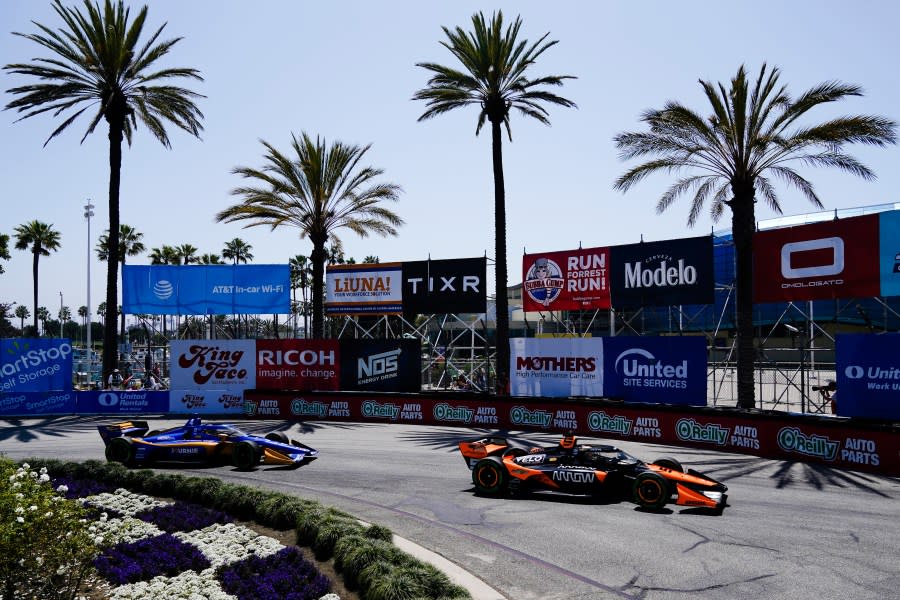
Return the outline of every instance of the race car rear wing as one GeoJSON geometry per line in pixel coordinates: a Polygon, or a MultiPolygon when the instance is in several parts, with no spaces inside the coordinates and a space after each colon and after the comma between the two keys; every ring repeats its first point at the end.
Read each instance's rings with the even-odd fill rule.
{"type": "Polygon", "coordinates": [[[143,437],[149,430],[148,422],[135,420],[115,424],[98,426],[99,433],[104,442],[108,442],[112,438],[125,436],[132,437],[143,437]]]}

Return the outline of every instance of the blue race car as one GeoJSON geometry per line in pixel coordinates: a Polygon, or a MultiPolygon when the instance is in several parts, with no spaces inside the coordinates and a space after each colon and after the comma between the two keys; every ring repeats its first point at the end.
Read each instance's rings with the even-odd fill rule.
{"type": "Polygon", "coordinates": [[[318,451],[295,440],[289,440],[283,432],[271,432],[263,436],[251,435],[230,424],[203,423],[199,416],[188,420],[185,425],[160,431],[150,431],[146,421],[130,421],[97,427],[105,445],[105,455],[108,461],[121,463],[129,466],[154,462],[184,462],[193,463],[230,462],[240,470],[249,470],[260,464],[293,466],[298,467],[314,460],[318,455],[318,451]]]}

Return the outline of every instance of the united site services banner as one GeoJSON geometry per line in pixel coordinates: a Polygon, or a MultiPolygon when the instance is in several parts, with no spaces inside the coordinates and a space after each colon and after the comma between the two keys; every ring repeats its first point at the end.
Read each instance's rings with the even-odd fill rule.
{"type": "Polygon", "coordinates": [[[839,334],[836,338],[836,351],[837,391],[835,395],[838,416],[843,416],[900,421],[900,332],[879,334],[839,334]]]}
{"type": "Polygon", "coordinates": [[[72,348],[69,339],[19,338],[0,339],[0,393],[66,391],[72,389],[72,348]]]}
{"type": "Polygon", "coordinates": [[[290,267],[286,265],[124,265],[123,270],[123,312],[130,314],[141,313],[163,315],[250,314],[290,314],[290,267]]]}
{"type": "Polygon", "coordinates": [[[610,308],[609,248],[591,248],[535,254],[525,254],[523,260],[523,310],[528,311],[541,311],[606,309],[610,308]]]}

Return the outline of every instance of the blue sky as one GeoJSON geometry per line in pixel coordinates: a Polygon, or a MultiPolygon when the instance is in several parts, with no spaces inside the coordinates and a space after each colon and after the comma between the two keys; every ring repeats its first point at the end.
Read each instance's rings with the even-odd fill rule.
{"type": "MultiPolygon", "coordinates": [[[[229,192],[242,182],[230,169],[263,164],[261,138],[286,151],[292,133],[302,132],[361,145],[373,144],[366,161],[405,190],[393,208],[406,222],[397,238],[341,236],[347,257],[378,255],[383,262],[493,255],[493,197],[489,130],[475,136],[477,109],[463,109],[422,123],[416,122],[425,105],[410,99],[429,77],[415,62],[455,63],[443,46],[441,25],[469,27],[472,13],[502,9],[508,20],[521,15],[523,37],[534,41],[546,32],[559,43],[542,56],[532,74],[575,75],[557,92],[577,103],[578,109],[550,108],[551,127],[513,115],[513,143],[504,140],[510,285],[520,281],[522,252],[551,251],[692,236],[731,227],[728,216],[715,225],[705,218],[693,229],[686,228],[689,200],[684,198],[659,217],[655,202],[672,180],[662,176],[649,179],[624,195],[611,187],[628,165],[620,161],[611,138],[619,132],[640,129],[640,113],[675,99],[707,114],[698,79],[727,82],[742,63],[755,74],[763,62],[780,67],[783,81],[793,96],[826,79],[862,85],[865,95],[810,113],[811,123],[840,114],[876,114],[900,121],[900,82],[893,64],[900,52],[896,26],[900,4],[884,1],[646,2],[432,2],[157,0],[150,3],[149,30],[167,22],[164,37],[182,37],[166,65],[198,68],[206,80],[195,84],[205,128],[200,141],[171,127],[172,150],[167,150],[139,125],[132,147],[123,152],[120,218],[143,233],[147,248],[192,243],[203,253],[220,253],[225,242],[237,236],[252,244],[255,263],[281,263],[312,248],[296,231],[214,223],[214,213],[237,201],[229,192]]],[[[87,225],[81,208],[89,197],[96,206],[90,247],[107,226],[108,144],[104,127],[79,144],[88,122],[82,119],[44,147],[45,140],[61,120],[46,115],[19,122],[14,111],[0,112],[3,215],[0,232],[10,234],[15,226],[36,218],[61,231],[61,250],[40,260],[40,303],[57,315],[60,291],[73,312],[86,302],[87,225]]],[[[900,148],[853,147],[850,151],[878,174],[876,183],[830,170],[801,168],[829,210],[895,202],[900,181],[900,148]]],[[[34,33],[33,20],[55,28],[61,24],[48,1],[4,0],[0,5],[0,63],[26,62],[47,52],[9,32],[34,33]]],[[[0,281],[0,301],[32,305],[31,253],[13,250],[0,281]]],[[[105,267],[91,251],[91,302],[94,307],[104,298],[105,267]]],[[[785,215],[809,212],[813,207],[794,190],[778,187],[785,215]]],[[[3,106],[13,99],[6,90],[26,81],[3,71],[0,75],[3,106]]],[[[777,216],[760,204],[757,219],[777,216]]],[[[137,265],[150,262],[145,255],[130,260],[137,265]]],[[[126,2],[135,11],[144,3],[126,2]]]]}

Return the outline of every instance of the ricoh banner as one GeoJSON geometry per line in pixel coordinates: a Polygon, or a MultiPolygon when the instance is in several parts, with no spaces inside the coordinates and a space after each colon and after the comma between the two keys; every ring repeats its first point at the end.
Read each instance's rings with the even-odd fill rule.
{"type": "Polygon", "coordinates": [[[17,338],[0,339],[0,393],[66,391],[72,389],[72,348],[69,339],[17,338]]]}
{"type": "Polygon", "coordinates": [[[535,254],[525,254],[523,260],[523,310],[530,311],[610,309],[609,248],[591,248],[535,254]]]}
{"type": "Polygon", "coordinates": [[[628,308],[644,306],[669,306],[683,304],[713,304],[714,297],[713,240],[712,235],[690,238],[615,246],[611,247],[611,302],[615,308],[628,308]]]}
{"type": "Polygon", "coordinates": [[[326,271],[326,290],[325,309],[328,314],[398,314],[402,312],[402,263],[380,263],[376,264],[330,265],[326,271]]]}
{"type": "Polygon", "coordinates": [[[836,375],[837,391],[835,396],[838,415],[843,416],[900,421],[900,336],[900,332],[879,334],[839,334],[836,338],[836,375]]]}
{"type": "Polygon", "coordinates": [[[511,340],[511,392],[513,396],[538,397],[563,397],[580,396],[613,398],[626,401],[683,405],[706,405],[706,345],[703,337],[623,337],[605,338],[515,338],[511,340]]]}
{"type": "Polygon", "coordinates": [[[261,339],[256,341],[256,387],[267,389],[324,390],[338,390],[340,385],[340,359],[339,342],[335,340],[318,340],[296,339],[279,340],[273,339],[261,339]]]}
{"type": "Polygon", "coordinates": [[[142,313],[161,315],[290,314],[290,265],[261,265],[124,265],[122,276],[123,312],[130,314],[142,313]]]}

